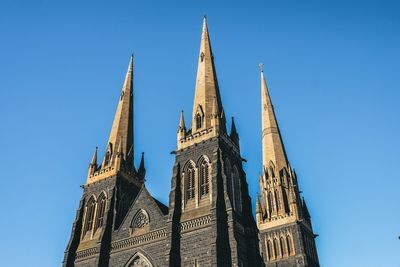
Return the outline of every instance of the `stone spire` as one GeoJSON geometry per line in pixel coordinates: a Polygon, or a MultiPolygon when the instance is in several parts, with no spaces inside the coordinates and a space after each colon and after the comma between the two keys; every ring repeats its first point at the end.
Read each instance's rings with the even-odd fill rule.
{"type": "Polygon", "coordinates": [[[92,159],[90,165],[93,166],[97,166],[97,153],[98,147],[96,146],[92,159]]]}
{"type": "Polygon", "coordinates": [[[279,170],[284,167],[288,167],[288,162],[285,150],[277,122],[274,110],[267,85],[264,75],[264,71],[262,70],[262,66],[260,63],[261,75],[261,88],[262,110],[262,150],[263,168],[269,167],[269,163],[272,162],[277,170],[279,170]]]}
{"type": "Polygon", "coordinates": [[[232,117],[231,129],[230,136],[234,143],[238,146],[239,146],[239,137],[236,127],[234,119],[234,117],[232,117]]]}
{"type": "Polygon", "coordinates": [[[117,152],[121,154],[121,157],[125,159],[129,165],[133,166],[133,104],[133,56],[132,54],[129,64],[122,90],[119,100],[113,123],[109,137],[108,141],[107,146],[106,154],[104,158],[102,167],[108,167],[106,166],[112,162],[106,158],[108,157],[114,157],[117,153],[117,152]]]}
{"type": "Polygon", "coordinates": [[[194,101],[192,117],[192,133],[203,130],[219,124],[219,122],[213,122],[213,118],[217,118],[221,120],[220,114],[223,109],[222,107],[220,94],[217,79],[213,57],[207,25],[206,18],[204,17],[198,65],[194,101]]]}
{"type": "Polygon", "coordinates": [[[184,119],[184,114],[183,109],[180,114],[180,120],[179,124],[178,131],[182,130],[186,130],[184,119]]]}
{"type": "Polygon", "coordinates": [[[186,129],[185,125],[184,116],[183,109],[180,114],[180,120],[178,129],[177,134],[178,144],[180,140],[186,137],[186,129]]]}
{"type": "Polygon", "coordinates": [[[142,154],[140,164],[138,170],[138,175],[139,179],[143,180],[145,177],[146,172],[144,160],[144,152],[142,152],[142,154]]]}
{"type": "Polygon", "coordinates": [[[96,147],[94,152],[93,155],[91,162],[89,165],[89,172],[88,170],[89,174],[87,175],[91,175],[96,171],[97,167],[97,153],[98,147],[96,147]]]}

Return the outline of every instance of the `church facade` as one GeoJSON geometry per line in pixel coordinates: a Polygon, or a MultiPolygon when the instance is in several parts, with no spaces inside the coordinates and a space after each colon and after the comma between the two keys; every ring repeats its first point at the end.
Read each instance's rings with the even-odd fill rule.
{"type": "Polygon", "coordinates": [[[260,177],[260,194],[256,200],[256,220],[254,219],[247,181],[240,152],[239,136],[233,118],[230,131],[226,129],[226,118],[221,99],[206,20],[204,18],[199,57],[193,108],[190,128],[186,128],[183,112],[181,113],[177,134],[177,145],[172,175],[168,206],[155,199],[146,188],[144,158],[143,153],[139,167],[134,167],[133,118],[133,77],[134,61],[131,57],[104,156],[99,164],[96,149],[88,169],[87,179],[72,228],[71,236],[64,254],[63,267],[121,266],[125,267],[140,266],[152,267],[159,266],[233,266],[241,267],[264,266],[319,266],[311,220],[304,199],[301,199],[296,176],[288,162],[263,73],[261,72],[262,109],[263,173],[260,177]]]}

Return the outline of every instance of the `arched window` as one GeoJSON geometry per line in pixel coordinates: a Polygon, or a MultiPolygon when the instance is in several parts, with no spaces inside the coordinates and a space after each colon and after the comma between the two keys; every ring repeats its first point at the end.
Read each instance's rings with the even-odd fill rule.
{"type": "Polygon", "coordinates": [[[105,157],[104,164],[105,166],[109,165],[110,161],[110,153],[111,152],[107,151],[105,157]]]}
{"type": "Polygon", "coordinates": [[[89,200],[86,205],[86,215],[84,229],[84,234],[86,234],[86,232],[91,231],[93,228],[94,215],[96,206],[96,202],[94,197],[92,196],[89,200]]]}
{"type": "Polygon", "coordinates": [[[268,193],[268,206],[269,212],[270,214],[274,211],[273,198],[272,193],[270,190],[268,193]]]}
{"type": "Polygon", "coordinates": [[[202,126],[202,118],[200,114],[196,114],[196,129],[200,129],[202,126]]]}
{"type": "Polygon", "coordinates": [[[94,231],[95,233],[97,229],[102,227],[103,226],[105,210],[106,206],[106,197],[104,193],[102,193],[98,199],[97,204],[98,202],[97,208],[96,219],[94,231]]]}
{"type": "Polygon", "coordinates": [[[195,171],[194,167],[190,164],[185,174],[185,178],[186,196],[186,200],[190,200],[195,198],[195,171]]]}
{"type": "Polygon", "coordinates": [[[138,252],[130,259],[126,265],[123,266],[130,267],[153,267],[152,263],[142,254],[138,252]]]}
{"type": "Polygon", "coordinates": [[[278,241],[275,237],[274,242],[274,257],[277,258],[279,254],[278,241]]]}
{"type": "Polygon", "coordinates": [[[203,160],[200,167],[200,197],[207,195],[208,195],[209,191],[209,165],[206,160],[203,160]]]}
{"type": "Polygon", "coordinates": [[[288,255],[292,255],[293,253],[292,242],[292,240],[289,234],[286,238],[287,244],[287,251],[288,255]]]}
{"type": "Polygon", "coordinates": [[[285,247],[285,241],[283,237],[280,237],[280,245],[281,255],[284,256],[282,255],[286,254],[285,247]]]}
{"type": "Polygon", "coordinates": [[[276,188],[275,191],[275,197],[277,205],[278,212],[279,211],[280,211],[282,207],[281,208],[281,203],[278,190],[276,188]]]}
{"type": "Polygon", "coordinates": [[[267,251],[268,255],[267,256],[269,260],[272,258],[273,254],[272,248],[272,244],[270,240],[268,240],[267,243],[267,251]]]}

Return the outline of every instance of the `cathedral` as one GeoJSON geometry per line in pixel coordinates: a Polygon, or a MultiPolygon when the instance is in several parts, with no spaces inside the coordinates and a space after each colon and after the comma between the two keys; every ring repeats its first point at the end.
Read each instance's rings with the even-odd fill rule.
{"type": "Polygon", "coordinates": [[[219,89],[207,24],[204,17],[198,63],[192,116],[186,122],[181,112],[177,133],[177,143],[171,181],[168,206],[155,199],[146,188],[144,159],[142,154],[139,166],[134,167],[133,80],[134,61],[131,57],[103,158],[98,159],[97,147],[88,168],[87,178],[62,263],[64,267],[92,267],[96,266],[189,267],[221,266],[244,267],[273,266],[288,267],[319,266],[314,234],[310,217],[305,200],[301,197],[296,173],[291,167],[285,150],[263,71],[261,70],[262,144],[262,173],[259,178],[260,194],[256,197],[255,218],[254,218],[247,180],[240,151],[239,135],[232,117],[230,132],[226,127],[226,118],[219,89]]]}

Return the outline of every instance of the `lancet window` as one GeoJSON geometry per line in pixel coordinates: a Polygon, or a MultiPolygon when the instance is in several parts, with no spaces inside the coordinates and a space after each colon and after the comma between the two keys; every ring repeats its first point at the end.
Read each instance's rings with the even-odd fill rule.
{"type": "Polygon", "coordinates": [[[94,215],[95,215],[96,203],[95,198],[92,196],[89,200],[86,205],[86,213],[84,229],[84,234],[87,232],[92,230],[93,229],[94,215]]]}
{"type": "Polygon", "coordinates": [[[200,129],[202,126],[202,118],[200,114],[196,114],[196,129],[200,129]]]}
{"type": "Polygon", "coordinates": [[[111,156],[110,157],[110,153],[111,152],[107,151],[105,157],[104,164],[105,166],[109,165],[111,156]]]}
{"type": "Polygon", "coordinates": [[[208,162],[204,159],[201,163],[200,168],[200,197],[202,197],[209,194],[209,175],[210,169],[209,171],[209,166],[208,162]]]}
{"type": "Polygon", "coordinates": [[[103,225],[104,221],[104,217],[106,205],[106,201],[107,201],[106,197],[104,193],[102,193],[99,197],[97,202],[97,206],[96,219],[94,233],[99,227],[100,229],[103,225]]]}
{"type": "Polygon", "coordinates": [[[286,254],[285,249],[285,241],[283,237],[280,237],[280,245],[281,255],[284,256],[282,255],[286,254]]]}
{"type": "Polygon", "coordinates": [[[190,164],[187,169],[185,173],[185,182],[186,200],[190,200],[195,198],[195,170],[192,164],[190,164]]]}
{"type": "Polygon", "coordinates": [[[287,235],[286,239],[287,243],[287,249],[288,255],[292,255],[293,253],[292,240],[290,236],[291,235],[287,235]]]}
{"type": "Polygon", "coordinates": [[[272,248],[272,244],[270,240],[268,240],[267,243],[267,250],[268,256],[267,254],[268,259],[272,259],[273,253],[272,248]]]}
{"type": "Polygon", "coordinates": [[[279,254],[278,241],[275,237],[274,242],[274,257],[277,258],[279,254]]]}

